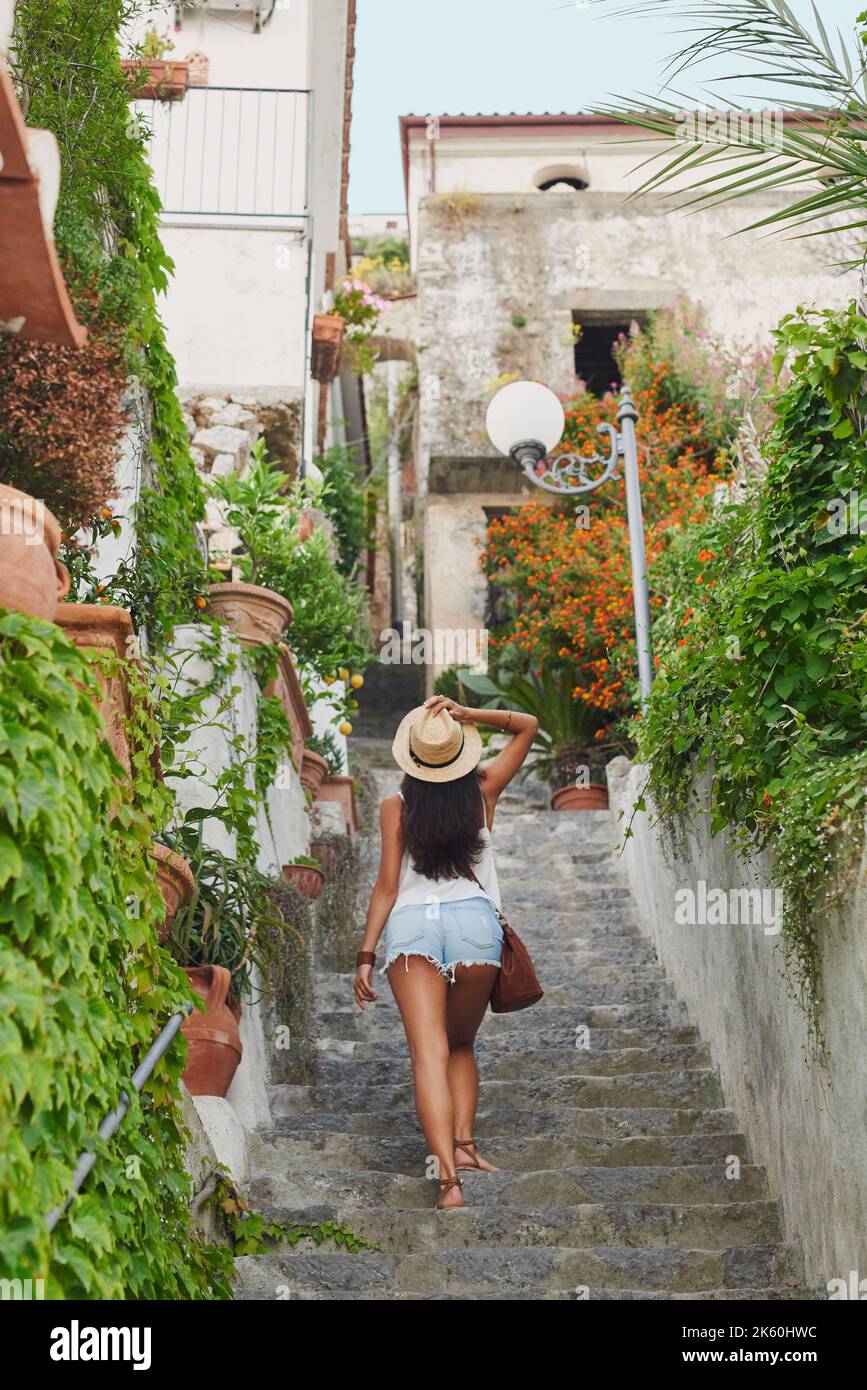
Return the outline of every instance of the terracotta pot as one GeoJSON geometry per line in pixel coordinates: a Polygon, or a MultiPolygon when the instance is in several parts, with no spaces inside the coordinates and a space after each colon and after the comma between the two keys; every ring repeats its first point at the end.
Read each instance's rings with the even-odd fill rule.
{"type": "Polygon", "coordinates": [[[305,748],[302,757],[300,771],[300,779],[303,787],[316,799],[321,784],[328,771],[328,765],[325,759],[316,753],[305,748]]]}
{"type": "Polygon", "coordinates": [[[48,621],[54,619],[57,603],[69,592],[70,580],[66,568],[56,559],[61,537],[59,522],[41,501],[12,487],[0,484],[0,606],[48,621]]]}
{"type": "MultiPolygon", "coordinates": [[[[133,636],[132,620],[128,611],[112,605],[92,604],[58,604],[54,616],[55,621],[78,648],[99,655],[107,654],[122,657],[129,655],[133,636]]],[[[122,675],[109,678],[99,675],[98,680],[104,696],[98,707],[106,727],[108,741],[115,756],[128,773],[131,767],[126,725],[131,713],[131,702],[126,681],[122,675]]]]}
{"type": "Polygon", "coordinates": [[[337,802],[341,808],[348,833],[354,835],[357,831],[357,822],[354,793],[354,779],[347,775],[330,774],[323,779],[315,799],[320,802],[337,802]]]}
{"type": "Polygon", "coordinates": [[[551,797],[551,809],[555,811],[592,811],[607,810],[609,805],[608,791],[604,785],[592,784],[581,788],[571,785],[559,788],[551,797]]]}
{"type": "Polygon", "coordinates": [[[225,1097],[241,1059],[243,1049],[239,1036],[240,1005],[237,1000],[227,1001],[231,978],[230,972],[222,966],[208,965],[184,969],[192,988],[206,1004],[206,1013],[195,1011],[184,1023],[181,1030],[188,1039],[189,1049],[183,1080],[190,1094],[225,1097]]]}
{"type": "Polygon", "coordinates": [[[186,860],[177,852],[159,843],[155,842],[148,854],[155,861],[157,882],[162,894],[165,906],[165,917],[159,928],[159,937],[161,945],[168,938],[174,918],[179,908],[189,903],[194,895],[196,885],[194,876],[186,860]]]}
{"type": "Polygon", "coordinates": [[[317,837],[312,847],[315,856],[321,863],[326,874],[333,874],[338,867],[345,852],[345,842],[347,838],[345,834],[338,835],[330,834],[322,837],[317,837]]]}
{"type": "Polygon", "coordinates": [[[312,331],[311,366],[311,373],[315,380],[325,384],[333,381],[339,369],[345,322],[341,314],[314,315],[312,331]]]}
{"type": "Polygon", "coordinates": [[[209,75],[209,59],[206,54],[195,49],[186,55],[185,59],[188,69],[188,86],[207,86],[209,75]]]}
{"type": "Polygon", "coordinates": [[[121,67],[130,80],[132,87],[132,98],[139,99],[177,100],[182,97],[188,84],[188,62],[178,61],[130,58],[120,60],[121,67]]]}
{"type": "Polygon", "coordinates": [[[292,605],[283,597],[270,589],[242,582],[211,584],[209,607],[213,616],[227,623],[244,643],[250,645],[272,645],[278,643],[293,617],[292,605]]]}
{"type": "Polygon", "coordinates": [[[285,879],[296,887],[304,896],[314,902],[319,896],[325,880],[322,870],[311,865],[294,863],[283,866],[282,871],[285,879]]]}

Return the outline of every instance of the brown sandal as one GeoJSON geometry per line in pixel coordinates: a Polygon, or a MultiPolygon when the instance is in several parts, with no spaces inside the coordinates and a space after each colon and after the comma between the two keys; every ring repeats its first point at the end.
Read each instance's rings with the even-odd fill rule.
{"type": "Polygon", "coordinates": [[[474,1161],[471,1163],[456,1163],[456,1169],[459,1171],[483,1171],[480,1164],[477,1153],[475,1154],[471,1151],[478,1148],[476,1141],[472,1139],[464,1141],[454,1138],[454,1145],[456,1150],[459,1148],[466,1150],[474,1161]]]}
{"type": "Polygon", "coordinates": [[[457,1177],[450,1177],[452,1178],[440,1179],[438,1181],[440,1192],[436,1207],[437,1210],[451,1209],[442,1207],[441,1202],[442,1198],[451,1188],[457,1186],[460,1190],[463,1185],[462,1181],[457,1177]]]}

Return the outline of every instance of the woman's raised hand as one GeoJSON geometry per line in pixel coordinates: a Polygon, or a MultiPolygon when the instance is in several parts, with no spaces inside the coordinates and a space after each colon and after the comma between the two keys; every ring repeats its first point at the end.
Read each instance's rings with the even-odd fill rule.
{"type": "Polygon", "coordinates": [[[439,714],[445,711],[457,722],[470,722],[472,716],[469,710],[448,697],[441,695],[434,695],[425,701],[425,708],[429,709],[432,713],[439,714]]]}

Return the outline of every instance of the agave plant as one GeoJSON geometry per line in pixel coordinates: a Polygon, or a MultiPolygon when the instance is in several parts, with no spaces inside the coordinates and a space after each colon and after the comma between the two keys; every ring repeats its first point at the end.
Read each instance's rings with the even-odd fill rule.
{"type": "Polygon", "coordinates": [[[485,707],[507,706],[535,716],[539,726],[533,746],[538,755],[532,766],[524,769],[523,776],[531,771],[541,773],[558,787],[573,782],[578,767],[589,767],[594,777],[600,776],[604,755],[593,739],[600,726],[599,714],[572,695],[577,682],[574,670],[565,663],[544,662],[539,673],[509,676],[499,686],[487,676],[461,669],[458,674],[462,688],[485,699],[485,707]]]}
{"type": "MultiPolygon", "coordinates": [[[[815,31],[800,23],[784,0],[646,0],[618,12],[632,15],[670,13],[695,24],[684,47],[670,61],[666,76],[676,101],[616,97],[614,103],[596,108],[599,113],[650,132],[646,140],[670,139],[674,146],[648,160],[653,169],[632,196],[662,191],[677,178],[679,205],[697,210],[760,194],[815,185],[787,204],[748,224],[745,230],[773,227],[797,229],[802,236],[867,228],[867,56],[861,14],[855,43],[848,43],[838,29],[833,43],[814,2],[815,31]],[[684,139],[684,99],[669,83],[708,60],[737,60],[738,67],[713,81],[757,83],[766,91],[778,91],[787,113],[786,122],[774,126],[772,140],[764,123],[745,119],[716,125],[712,141],[684,139]]],[[[747,115],[751,108],[727,102],[729,110],[747,115]]],[[[857,238],[863,254],[867,237],[857,238]]]]}

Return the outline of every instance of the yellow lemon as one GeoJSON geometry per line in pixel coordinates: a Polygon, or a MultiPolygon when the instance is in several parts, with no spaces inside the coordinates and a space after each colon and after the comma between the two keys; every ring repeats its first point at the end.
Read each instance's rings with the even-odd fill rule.
{"type": "Polygon", "coordinates": [[[343,667],[339,667],[337,673],[340,680],[346,682],[349,678],[350,674],[347,668],[343,667]]]}
{"type": "Polygon", "coordinates": [[[338,725],[339,732],[345,736],[349,736],[352,732],[352,725],[348,720],[344,720],[338,725]]]}
{"type": "Polygon", "coordinates": [[[324,683],[328,686],[334,683],[336,677],[332,675],[323,677],[324,683]]]}
{"type": "Polygon", "coordinates": [[[364,677],[360,674],[354,674],[351,678],[351,685],[354,689],[358,689],[362,687],[364,683],[364,677]]]}

